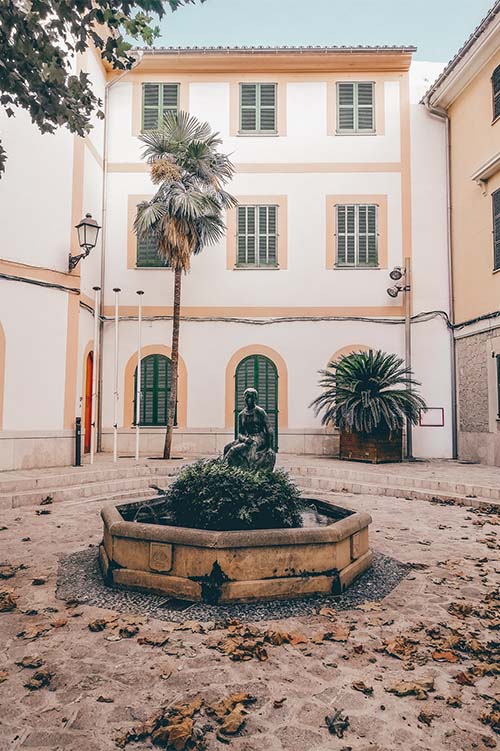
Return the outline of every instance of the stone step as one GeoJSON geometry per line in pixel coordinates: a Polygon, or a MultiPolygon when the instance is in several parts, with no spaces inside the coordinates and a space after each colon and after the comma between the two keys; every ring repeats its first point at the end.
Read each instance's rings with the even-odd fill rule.
{"type": "Polygon", "coordinates": [[[402,484],[398,486],[394,485],[383,485],[378,483],[354,482],[333,477],[311,476],[299,476],[291,474],[292,478],[302,490],[311,493],[311,489],[323,492],[330,492],[374,495],[404,498],[411,500],[419,500],[445,502],[476,508],[497,507],[500,512],[500,502],[493,499],[479,496],[471,497],[455,493],[438,491],[428,488],[421,488],[409,487],[402,484]]]}
{"type": "MultiPolygon", "coordinates": [[[[97,465],[89,466],[89,465],[79,468],[58,468],[51,471],[34,471],[25,476],[17,472],[15,477],[9,476],[3,478],[0,472],[0,496],[10,493],[14,494],[20,492],[32,490],[48,491],[55,487],[59,488],[76,486],[94,482],[125,478],[148,477],[166,473],[165,462],[156,462],[152,464],[126,465],[111,465],[107,464],[101,468],[97,465]]],[[[173,470],[178,471],[178,466],[172,466],[173,470]]]]}
{"type": "Polygon", "coordinates": [[[401,487],[411,489],[421,489],[427,492],[444,495],[448,494],[466,497],[487,499],[491,502],[500,501],[500,487],[488,485],[458,483],[448,479],[434,479],[427,477],[419,477],[403,474],[384,473],[378,466],[376,470],[350,469],[335,467],[308,465],[298,465],[290,464],[285,467],[293,477],[300,478],[318,477],[354,483],[373,484],[377,486],[386,486],[395,490],[401,487]]]}
{"type": "Polygon", "coordinates": [[[99,497],[113,499],[122,493],[140,494],[154,492],[149,490],[151,484],[162,486],[170,483],[178,470],[172,469],[169,473],[147,475],[140,477],[118,477],[108,480],[100,480],[92,482],[82,482],[78,485],[37,489],[12,493],[0,494],[0,509],[7,509],[30,505],[39,505],[47,496],[51,496],[53,503],[77,501],[99,497]]]}

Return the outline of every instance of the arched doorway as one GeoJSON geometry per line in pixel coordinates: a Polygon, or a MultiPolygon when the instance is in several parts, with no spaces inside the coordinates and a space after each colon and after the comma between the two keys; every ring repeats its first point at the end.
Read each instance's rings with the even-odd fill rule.
{"type": "Polygon", "coordinates": [[[93,353],[92,351],[87,354],[85,369],[85,386],[84,409],[84,453],[90,453],[91,447],[92,406],[93,369],[93,353]]]}
{"type": "MultiPolygon", "coordinates": [[[[168,406],[170,395],[172,371],[171,360],[167,356],[159,354],[151,354],[141,359],[141,391],[139,425],[153,427],[167,425],[168,406]]],[[[134,424],[136,417],[137,366],[134,373],[134,424]]],[[[173,424],[177,426],[177,408],[173,424]]]]}
{"type": "Polygon", "coordinates": [[[235,375],[235,403],[234,414],[235,436],[237,431],[237,420],[239,412],[244,408],[244,392],[246,388],[255,388],[258,393],[258,403],[268,414],[270,426],[273,432],[273,443],[276,451],[278,447],[278,373],[277,368],[273,361],[264,355],[249,355],[239,362],[236,368],[235,375]]]}

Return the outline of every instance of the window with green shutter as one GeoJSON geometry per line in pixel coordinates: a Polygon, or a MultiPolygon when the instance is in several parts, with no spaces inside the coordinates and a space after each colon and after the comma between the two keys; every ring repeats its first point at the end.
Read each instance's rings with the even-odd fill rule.
{"type": "Polygon", "coordinates": [[[500,189],[492,194],[493,224],[494,261],[494,271],[500,269],[500,189]]]}
{"type": "Polygon", "coordinates": [[[175,83],[144,83],[142,90],[142,132],[159,128],[163,122],[165,115],[173,112],[177,112],[179,107],[179,84],[175,83]]]}
{"type": "Polygon", "coordinates": [[[168,268],[169,264],[158,254],[158,241],[153,237],[145,239],[137,239],[136,250],[136,268],[168,268]]]}
{"type": "Polygon", "coordinates": [[[275,134],[277,131],[277,84],[271,83],[240,83],[240,133],[259,134],[275,134]]]}
{"type": "Polygon", "coordinates": [[[337,82],[337,133],[373,133],[375,129],[374,94],[374,83],[368,82],[337,82]]]}
{"type": "Polygon", "coordinates": [[[352,204],[350,205],[339,205],[335,206],[336,216],[336,265],[342,267],[376,267],[378,263],[378,252],[377,205],[360,205],[352,204]]]}
{"type": "Polygon", "coordinates": [[[235,372],[235,437],[237,437],[238,425],[238,415],[245,408],[244,393],[247,388],[255,388],[258,393],[258,404],[267,412],[270,428],[273,434],[273,448],[278,451],[278,372],[275,364],[267,357],[260,355],[252,355],[242,360],[238,365],[235,372]]]}
{"type": "MultiPolygon", "coordinates": [[[[141,383],[140,406],[140,426],[165,426],[167,423],[168,403],[171,385],[171,360],[164,355],[154,354],[141,359],[141,383]]],[[[134,421],[137,414],[136,399],[136,390],[137,368],[134,377],[134,421]]],[[[173,423],[176,424],[176,415],[173,423]]]]}
{"type": "Polygon", "coordinates": [[[500,117],[500,65],[494,71],[492,77],[492,84],[493,106],[493,118],[494,120],[500,117]]]}
{"type": "Polygon", "coordinates": [[[277,229],[278,207],[274,205],[239,205],[237,211],[237,250],[236,263],[237,267],[276,267],[278,263],[278,234],[277,229]]]}

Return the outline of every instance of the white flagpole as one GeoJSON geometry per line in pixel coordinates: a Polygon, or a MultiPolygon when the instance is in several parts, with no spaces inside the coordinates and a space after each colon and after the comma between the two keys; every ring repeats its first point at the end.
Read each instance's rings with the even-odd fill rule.
{"type": "Polygon", "coordinates": [[[141,400],[141,360],[142,338],[142,298],[144,291],[138,289],[137,294],[139,296],[138,313],[138,337],[137,360],[136,394],[136,406],[135,423],[136,431],[135,454],[135,460],[139,461],[140,428],[141,400]]]}
{"type": "Polygon", "coordinates": [[[119,343],[119,298],[120,288],[113,288],[113,292],[115,293],[115,338],[114,361],[114,410],[113,433],[113,460],[116,464],[118,457],[117,453],[118,443],[118,369],[119,343]]]}
{"type": "Polygon", "coordinates": [[[97,369],[99,360],[98,353],[98,327],[100,292],[100,286],[94,286],[94,346],[93,368],[91,410],[91,430],[90,453],[90,464],[94,464],[94,460],[96,437],[97,394],[97,369]]]}

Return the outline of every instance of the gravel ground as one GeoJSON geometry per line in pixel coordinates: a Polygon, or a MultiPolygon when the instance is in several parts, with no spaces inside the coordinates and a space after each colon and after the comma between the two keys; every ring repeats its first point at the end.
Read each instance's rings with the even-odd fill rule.
{"type": "Polygon", "coordinates": [[[376,554],[372,569],[366,572],[341,597],[325,596],[291,600],[285,600],[258,604],[208,605],[171,600],[161,596],[105,586],[100,571],[96,548],[91,548],[64,556],[60,561],[57,579],[57,597],[66,600],[76,599],[81,603],[124,612],[140,613],[166,621],[181,622],[187,618],[203,621],[221,620],[228,618],[237,618],[243,621],[256,621],[316,614],[321,607],[328,606],[340,610],[350,609],[368,601],[381,600],[392,591],[407,574],[412,567],[380,553],[376,554]]]}

